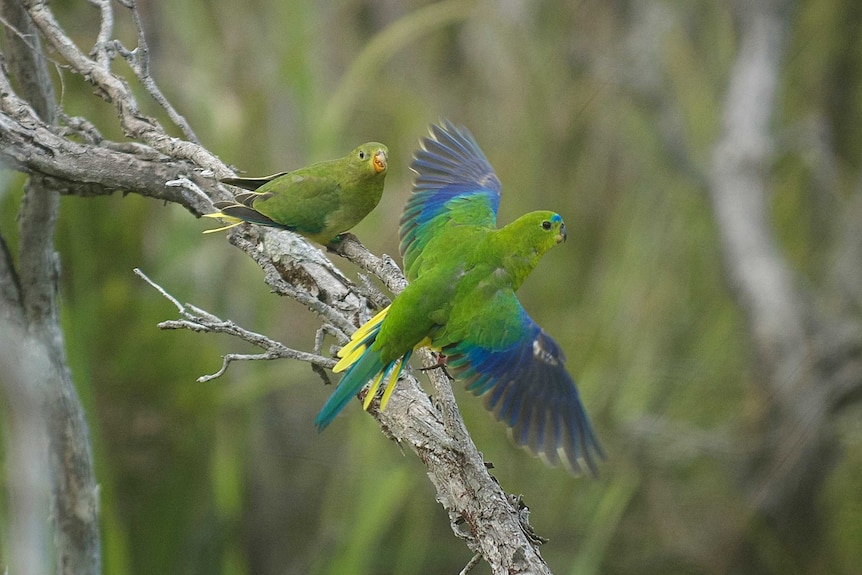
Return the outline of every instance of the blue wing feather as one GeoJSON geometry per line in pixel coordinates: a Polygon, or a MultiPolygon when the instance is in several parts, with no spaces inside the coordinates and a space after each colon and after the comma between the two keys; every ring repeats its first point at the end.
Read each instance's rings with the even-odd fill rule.
{"type": "Polygon", "coordinates": [[[494,348],[477,345],[476,338],[467,337],[442,349],[447,356],[447,364],[455,376],[464,381],[468,390],[479,396],[483,396],[486,408],[510,429],[515,442],[555,465],[561,458],[568,468],[577,474],[587,469],[594,476],[597,472],[597,461],[605,457],[581,402],[574,382],[565,367],[565,357],[559,346],[521,309],[521,335],[507,345],[494,348]]]}
{"type": "Polygon", "coordinates": [[[441,227],[454,220],[460,223],[495,228],[501,188],[498,177],[470,132],[465,127],[458,127],[443,119],[442,126],[432,125],[430,136],[423,138],[420,149],[415,154],[411,166],[417,175],[413,187],[414,191],[407,203],[400,222],[400,251],[403,257],[408,280],[415,277],[413,265],[430,239],[436,235],[441,227]]]}

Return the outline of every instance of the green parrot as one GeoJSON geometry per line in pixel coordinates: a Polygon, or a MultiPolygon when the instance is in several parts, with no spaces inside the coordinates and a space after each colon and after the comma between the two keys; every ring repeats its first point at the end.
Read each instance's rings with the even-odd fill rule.
{"type": "Polygon", "coordinates": [[[343,158],[319,163],[289,172],[284,172],[261,178],[226,178],[221,182],[249,190],[237,194],[234,202],[215,202],[214,206],[221,211],[204,215],[228,221],[229,225],[203,232],[212,233],[231,228],[243,222],[248,222],[290,230],[323,245],[327,245],[340,234],[352,228],[374,209],[381,199],[387,170],[388,148],[383,144],[371,142],[359,146],[343,158]]]}
{"type": "Polygon", "coordinates": [[[449,371],[476,395],[483,396],[486,408],[509,428],[514,441],[554,466],[559,462],[576,475],[586,468],[595,476],[597,460],[604,457],[558,345],[528,315],[514,294],[538,263],[545,252],[567,238],[562,216],[550,211],[533,211],[498,230],[495,221],[502,185],[469,130],[444,121],[425,138],[410,167],[418,174],[400,223],[400,248],[409,285],[391,304],[357,330],[340,352],[335,372],[347,371],[315,420],[318,429],[323,430],[368,381],[372,381],[362,406],[367,409],[385,380],[380,409],[385,409],[401,371],[416,347],[428,345],[442,353],[449,371]]]}

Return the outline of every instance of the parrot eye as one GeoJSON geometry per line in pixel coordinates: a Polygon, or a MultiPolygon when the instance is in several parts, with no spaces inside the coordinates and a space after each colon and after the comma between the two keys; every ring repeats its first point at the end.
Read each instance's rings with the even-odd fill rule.
{"type": "Polygon", "coordinates": [[[364,160],[366,156],[366,154],[364,151],[360,151],[358,155],[358,156],[360,160],[364,160]]]}
{"type": "Polygon", "coordinates": [[[551,222],[547,220],[546,220],[541,223],[543,230],[550,230],[552,226],[551,222]]]}

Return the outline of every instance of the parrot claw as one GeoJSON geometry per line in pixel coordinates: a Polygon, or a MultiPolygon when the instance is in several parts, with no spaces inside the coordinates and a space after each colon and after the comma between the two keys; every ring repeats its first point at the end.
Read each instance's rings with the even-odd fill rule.
{"type": "Polygon", "coordinates": [[[349,232],[344,232],[339,234],[330,240],[326,247],[327,251],[341,255],[340,252],[341,247],[345,242],[349,240],[353,240],[359,243],[359,241],[356,235],[349,232]]]}
{"type": "Polygon", "coordinates": [[[445,354],[440,353],[432,352],[436,359],[436,363],[430,366],[424,367],[419,368],[419,371],[428,371],[440,368],[446,376],[450,381],[454,381],[454,378],[449,373],[447,369],[447,358],[445,354]]]}

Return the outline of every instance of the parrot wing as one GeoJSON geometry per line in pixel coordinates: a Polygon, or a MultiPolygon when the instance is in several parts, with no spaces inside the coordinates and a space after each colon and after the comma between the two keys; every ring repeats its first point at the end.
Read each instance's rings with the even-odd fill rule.
{"type": "Polygon", "coordinates": [[[244,220],[289,230],[308,235],[320,233],[326,228],[328,216],[340,207],[340,183],[331,177],[313,174],[302,174],[292,172],[268,181],[255,191],[237,193],[235,203],[231,206],[217,206],[224,213],[244,220]]]}
{"type": "Polygon", "coordinates": [[[407,203],[400,222],[400,249],[408,279],[415,277],[414,264],[429,241],[450,224],[463,224],[491,228],[495,228],[501,189],[500,181],[471,133],[465,127],[457,127],[444,119],[441,126],[431,125],[431,135],[422,139],[420,148],[415,154],[411,166],[417,175],[413,187],[414,191],[407,203]]]}
{"type": "Polygon", "coordinates": [[[529,317],[512,291],[491,299],[466,321],[462,322],[463,330],[454,343],[443,347],[447,367],[475,395],[484,397],[485,406],[496,418],[507,425],[515,442],[554,465],[561,461],[568,470],[578,475],[586,468],[593,476],[597,474],[596,460],[605,458],[581,401],[574,382],[565,367],[565,357],[558,344],[529,317]]]}

